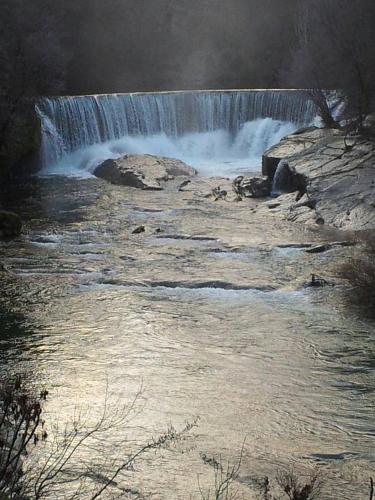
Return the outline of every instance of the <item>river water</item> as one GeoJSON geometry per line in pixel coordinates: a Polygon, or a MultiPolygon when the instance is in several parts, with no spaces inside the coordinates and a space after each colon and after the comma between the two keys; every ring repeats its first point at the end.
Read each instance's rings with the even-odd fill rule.
{"type": "MultiPolygon", "coordinates": [[[[324,483],[320,499],[367,499],[368,479],[374,469],[374,324],[343,310],[341,286],[313,289],[302,287],[312,271],[334,280],[335,266],[351,251],[342,247],[322,254],[308,254],[299,245],[345,238],[321,228],[298,227],[282,221],[274,212],[251,201],[233,203],[205,198],[197,190],[149,192],[109,185],[99,179],[37,178],[20,188],[16,198],[9,190],[4,203],[21,214],[26,222],[24,234],[18,240],[0,243],[0,257],[8,272],[2,274],[1,319],[1,371],[30,372],[36,385],[46,385],[50,393],[46,408],[47,427],[57,420],[63,425],[79,407],[89,413],[90,421],[99,418],[107,390],[115,400],[130,405],[138,393],[131,419],[124,428],[107,437],[106,452],[120,458],[162,432],[172,423],[177,429],[199,417],[198,425],[185,440],[170,449],[146,455],[137,462],[135,470],[120,477],[121,498],[200,499],[199,482],[204,491],[215,483],[210,457],[235,463],[243,446],[242,464],[236,485],[242,498],[256,498],[257,485],[265,475],[274,478],[278,470],[292,466],[304,473],[318,466],[324,483]],[[138,225],[146,225],[144,234],[131,234],[138,225]]],[[[89,457],[96,452],[85,449],[78,452],[78,460],[89,457]]]]}

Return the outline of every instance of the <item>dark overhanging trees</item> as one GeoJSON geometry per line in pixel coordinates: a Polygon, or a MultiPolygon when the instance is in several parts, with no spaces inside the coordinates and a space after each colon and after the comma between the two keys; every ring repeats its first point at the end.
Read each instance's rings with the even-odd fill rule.
{"type": "Polygon", "coordinates": [[[45,0],[38,0],[31,2],[24,0],[3,0],[1,8],[0,29],[0,161],[3,167],[10,160],[16,160],[37,145],[37,137],[32,129],[35,125],[35,118],[33,111],[35,100],[40,95],[58,92],[62,87],[64,78],[65,56],[56,31],[55,19],[51,9],[51,4],[45,0]]]}
{"type": "Polygon", "coordinates": [[[289,86],[308,89],[309,95],[320,110],[324,123],[328,126],[333,126],[335,121],[332,115],[332,106],[327,100],[324,90],[335,90],[339,92],[338,96],[345,100],[345,119],[351,121],[359,131],[363,131],[365,117],[375,110],[375,32],[375,3],[371,0],[362,0],[358,2],[347,0],[301,0],[296,23],[298,44],[292,53],[291,63],[282,76],[284,82],[289,86]]]}
{"type": "Polygon", "coordinates": [[[293,29],[293,16],[298,0],[234,0],[230,2],[225,0],[120,0],[66,0],[60,6],[62,12],[59,23],[64,46],[73,49],[67,72],[68,80],[67,93],[79,94],[139,91],[180,90],[195,88],[277,87],[279,67],[288,59],[288,44],[294,36],[293,29]]]}

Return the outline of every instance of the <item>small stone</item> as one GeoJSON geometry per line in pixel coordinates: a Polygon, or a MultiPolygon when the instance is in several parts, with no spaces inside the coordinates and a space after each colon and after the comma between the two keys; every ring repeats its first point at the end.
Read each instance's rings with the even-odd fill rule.
{"type": "Polygon", "coordinates": [[[282,204],[278,202],[274,202],[276,203],[271,203],[267,205],[270,210],[272,210],[277,208],[282,204]]]}
{"type": "Polygon", "coordinates": [[[321,278],[314,274],[311,275],[311,280],[304,286],[308,287],[312,287],[317,288],[327,286],[332,286],[334,285],[329,283],[323,278],[321,278]]]}
{"type": "Polygon", "coordinates": [[[318,253],[322,253],[327,251],[331,249],[331,245],[329,244],[324,244],[320,245],[314,246],[305,250],[306,253],[314,254],[318,253]]]}
{"type": "Polygon", "coordinates": [[[132,234],[139,234],[145,232],[145,226],[141,225],[142,226],[139,226],[132,231],[132,234]]]}
{"type": "Polygon", "coordinates": [[[188,180],[183,181],[180,185],[178,189],[178,191],[181,191],[179,192],[183,191],[183,188],[187,186],[187,185],[191,183],[191,180],[188,179],[188,180]]]}

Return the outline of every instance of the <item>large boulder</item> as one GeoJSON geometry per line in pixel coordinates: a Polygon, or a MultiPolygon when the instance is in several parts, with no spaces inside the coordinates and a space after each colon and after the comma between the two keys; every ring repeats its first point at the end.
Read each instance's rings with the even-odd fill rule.
{"type": "Polygon", "coordinates": [[[272,184],[268,177],[250,177],[238,176],[233,182],[233,189],[239,196],[255,198],[262,198],[267,197],[270,195],[272,184]]]}
{"type": "Polygon", "coordinates": [[[180,160],[150,155],[131,155],[129,154],[117,159],[109,159],[105,161],[96,168],[94,172],[95,176],[102,178],[114,184],[122,185],[147,190],[159,190],[163,189],[161,183],[165,182],[178,176],[182,176],[187,177],[196,175],[196,170],[180,160]]]}
{"type": "Polygon", "coordinates": [[[19,216],[15,213],[3,210],[0,210],[0,237],[7,238],[17,237],[21,233],[22,227],[22,222],[19,216]]]}

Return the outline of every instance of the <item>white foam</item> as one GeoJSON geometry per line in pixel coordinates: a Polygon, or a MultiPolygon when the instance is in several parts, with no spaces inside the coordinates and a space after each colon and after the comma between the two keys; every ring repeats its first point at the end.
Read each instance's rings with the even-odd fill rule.
{"type": "Polygon", "coordinates": [[[171,137],[163,133],[149,136],[128,136],[83,148],[64,157],[58,162],[43,169],[40,175],[58,175],[82,177],[90,177],[97,166],[106,159],[119,157],[125,154],[150,154],[179,159],[196,168],[201,175],[235,176],[244,171],[252,172],[260,169],[262,152],[278,142],[282,137],[291,133],[297,128],[295,124],[266,118],[245,123],[237,135],[233,138],[227,130],[216,130],[212,132],[194,133],[187,133],[181,136],[171,137]]]}

